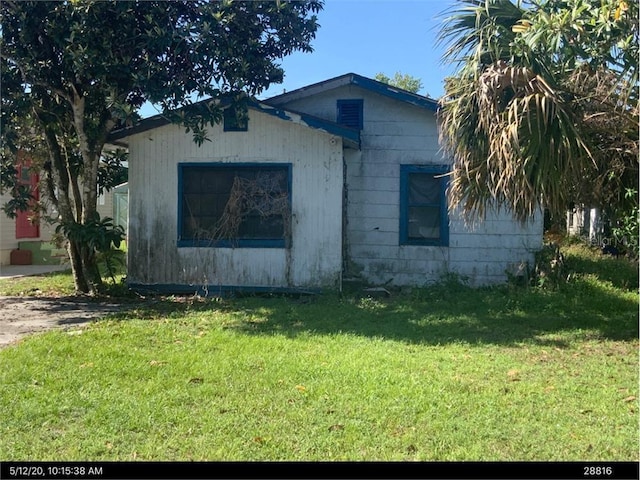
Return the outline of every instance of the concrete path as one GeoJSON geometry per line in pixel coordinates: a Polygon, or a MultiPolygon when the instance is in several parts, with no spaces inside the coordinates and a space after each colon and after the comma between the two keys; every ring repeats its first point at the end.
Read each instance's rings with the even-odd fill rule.
{"type": "MultiPolygon", "coordinates": [[[[16,297],[0,296],[0,349],[18,341],[27,335],[57,328],[76,330],[89,322],[96,320],[110,313],[120,312],[132,307],[133,303],[122,304],[109,301],[97,301],[93,299],[73,296],[56,298],[44,297],[16,297]]],[[[4,279],[36,275],[70,269],[69,265],[2,265],[0,269],[0,278],[4,279]]]]}
{"type": "Polygon", "coordinates": [[[121,312],[133,307],[133,303],[123,304],[115,302],[101,302],[80,297],[64,297],[58,298],[36,297],[12,297],[0,296],[0,349],[16,342],[27,335],[57,328],[76,330],[89,322],[102,318],[107,314],[121,312]]]}
{"type": "Polygon", "coordinates": [[[70,265],[0,265],[0,278],[9,278],[36,275],[41,275],[41,274],[70,269],[70,265]]]}

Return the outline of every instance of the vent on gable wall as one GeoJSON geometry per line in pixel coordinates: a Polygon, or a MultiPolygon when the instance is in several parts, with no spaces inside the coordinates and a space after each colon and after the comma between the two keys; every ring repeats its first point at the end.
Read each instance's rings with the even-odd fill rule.
{"type": "Polygon", "coordinates": [[[359,129],[363,128],[363,99],[345,99],[337,101],[337,123],[344,126],[359,129]]]}

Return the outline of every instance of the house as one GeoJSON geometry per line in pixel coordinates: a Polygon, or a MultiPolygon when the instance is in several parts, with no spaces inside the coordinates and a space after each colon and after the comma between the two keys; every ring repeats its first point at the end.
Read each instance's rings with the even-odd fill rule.
{"type": "MultiPolygon", "coordinates": [[[[37,217],[33,211],[18,211],[15,219],[10,218],[0,211],[0,265],[23,264],[46,265],[56,265],[68,262],[68,255],[65,249],[57,246],[52,240],[54,236],[56,225],[37,217]]],[[[127,227],[128,184],[123,183],[99,196],[97,202],[97,210],[101,217],[110,217],[114,219],[114,224],[121,225],[126,233],[127,227]]],[[[37,201],[40,197],[39,174],[29,169],[30,161],[20,158],[17,167],[19,180],[23,184],[29,186],[37,201]]],[[[0,194],[0,206],[6,204],[11,198],[9,193],[0,194]]],[[[58,216],[50,205],[47,211],[47,216],[58,216]]]]}
{"type": "MultiPolygon", "coordinates": [[[[33,211],[18,211],[16,218],[9,218],[4,212],[0,212],[0,266],[15,264],[60,264],[60,251],[51,242],[55,227],[37,218],[33,211]]],[[[28,187],[37,200],[40,196],[39,185],[39,175],[31,170],[29,160],[21,156],[17,166],[19,182],[28,187]]],[[[11,198],[8,193],[0,194],[0,205],[5,205],[11,198]]]]}
{"type": "Polygon", "coordinates": [[[467,278],[473,286],[501,282],[532,259],[535,251],[542,246],[542,213],[521,226],[506,211],[490,212],[485,219],[468,226],[457,212],[449,210],[446,190],[451,161],[442,155],[438,142],[437,101],[351,73],[251,104],[244,119],[228,108],[223,123],[209,130],[210,141],[198,146],[184,129],[157,116],[112,134],[110,141],[129,148],[129,181],[128,280],[133,289],[166,292],[217,292],[236,289],[259,291],[340,288],[345,279],[355,279],[378,285],[426,285],[451,272],[467,278]]]}

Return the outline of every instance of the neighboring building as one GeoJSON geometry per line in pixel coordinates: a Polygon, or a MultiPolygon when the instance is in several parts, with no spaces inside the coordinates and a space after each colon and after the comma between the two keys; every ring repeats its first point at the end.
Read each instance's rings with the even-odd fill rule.
{"type": "Polygon", "coordinates": [[[216,291],[231,289],[268,290],[339,288],[346,277],[380,285],[423,285],[437,281],[448,272],[468,277],[473,286],[501,282],[532,259],[534,252],[542,246],[542,213],[525,225],[515,222],[508,212],[494,213],[468,227],[459,215],[449,212],[446,189],[451,162],[439,151],[435,101],[355,74],[347,74],[250,105],[248,123],[238,124],[236,115],[225,115],[225,123],[209,130],[210,141],[198,146],[183,128],[153,116],[134,127],[113,133],[110,141],[129,147],[129,183],[128,280],[133,288],[170,292],[216,291]],[[228,216],[249,203],[253,212],[229,230],[228,216]],[[252,192],[249,198],[239,199],[237,194],[243,188],[252,192]]]}
{"type": "Polygon", "coordinates": [[[581,204],[574,206],[567,211],[566,226],[567,234],[573,236],[578,236],[586,239],[595,244],[598,240],[603,238],[603,227],[600,216],[600,211],[596,208],[590,208],[581,204]]]}
{"type": "Polygon", "coordinates": [[[109,217],[113,219],[113,223],[122,227],[126,233],[128,226],[128,183],[122,183],[98,196],[97,203],[97,211],[101,218],[109,217]]]}
{"type": "MultiPolygon", "coordinates": [[[[18,212],[15,219],[7,217],[5,213],[0,210],[0,265],[9,265],[13,263],[24,264],[60,264],[60,258],[54,255],[60,252],[50,242],[55,228],[43,221],[36,219],[32,211],[18,212]]],[[[21,183],[30,187],[37,200],[40,196],[38,185],[39,181],[39,175],[29,169],[29,161],[24,159],[17,165],[18,173],[18,178],[21,183]]],[[[0,195],[0,206],[8,202],[10,198],[9,194],[0,195]]]]}
{"type": "MultiPolygon", "coordinates": [[[[58,248],[52,241],[56,226],[42,220],[35,219],[33,211],[19,212],[14,220],[8,217],[0,211],[0,265],[23,264],[30,264],[43,265],[64,263],[68,261],[68,256],[64,248],[58,248]],[[22,252],[15,253],[16,249],[22,252]]],[[[98,197],[97,210],[101,217],[112,217],[116,225],[121,225],[126,232],[127,228],[128,208],[128,185],[124,183],[98,197]]],[[[23,184],[28,185],[35,194],[36,199],[40,199],[39,182],[39,175],[29,170],[29,161],[18,164],[18,177],[23,184]]],[[[8,202],[10,198],[9,194],[0,195],[0,206],[8,202]]],[[[49,210],[49,215],[53,215],[53,211],[49,210]]]]}

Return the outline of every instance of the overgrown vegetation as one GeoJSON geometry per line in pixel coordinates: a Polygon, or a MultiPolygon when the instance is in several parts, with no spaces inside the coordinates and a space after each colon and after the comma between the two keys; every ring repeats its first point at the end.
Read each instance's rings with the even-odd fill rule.
{"type": "MultiPolygon", "coordinates": [[[[213,245],[218,241],[223,240],[228,241],[234,246],[242,237],[241,232],[243,225],[257,218],[265,224],[271,223],[282,227],[282,236],[288,244],[291,233],[291,207],[287,188],[283,190],[282,185],[287,181],[284,174],[269,172],[258,172],[258,174],[249,178],[238,175],[234,176],[227,200],[219,218],[212,223],[208,224],[192,214],[189,216],[190,226],[195,240],[213,245]]],[[[189,211],[191,210],[188,199],[184,198],[189,211]]]]}
{"type": "MultiPolygon", "coordinates": [[[[130,313],[111,316],[84,329],[43,333],[0,351],[0,457],[9,460],[491,460],[638,460],[638,267],[627,259],[604,256],[580,243],[562,243],[566,277],[553,288],[512,285],[473,289],[451,277],[439,284],[382,299],[350,293],[295,297],[269,296],[222,299],[187,297],[148,298],[130,313]]],[[[6,292],[9,282],[2,281],[0,291],[6,292]]]]}
{"type": "Polygon", "coordinates": [[[562,217],[571,203],[598,207],[614,228],[619,219],[630,218],[637,224],[638,188],[638,3],[619,0],[540,0],[458,0],[444,13],[440,39],[447,47],[443,59],[457,68],[455,74],[445,80],[445,91],[440,112],[442,144],[454,158],[451,191],[453,201],[462,205],[469,214],[481,214],[495,206],[496,200],[509,207],[517,218],[524,221],[544,205],[554,217],[562,217]]]}
{"type": "MultiPolygon", "coordinates": [[[[15,185],[16,167],[22,157],[41,175],[43,199],[55,208],[66,233],[92,227],[99,190],[123,178],[122,153],[109,156],[104,149],[111,131],[132,126],[140,119],[137,112],[146,101],[156,105],[167,119],[193,133],[194,140],[198,145],[208,140],[207,127],[223,121],[222,101],[236,105],[284,79],[280,60],[296,51],[309,52],[318,27],[316,14],[324,8],[321,0],[285,1],[217,2],[202,0],[177,1],[111,2],[88,0],[80,2],[9,1],[0,3],[0,19],[2,23],[0,66],[3,87],[1,121],[3,134],[0,138],[0,187],[15,197],[4,209],[9,213],[28,208],[35,193],[15,185]]],[[[84,234],[66,238],[76,292],[98,294],[102,288],[96,256],[100,252],[82,242],[84,234]]]]}
{"type": "Polygon", "coordinates": [[[540,251],[536,253],[535,266],[527,279],[527,285],[546,289],[571,288],[572,283],[583,280],[585,277],[592,276],[603,282],[610,282],[613,287],[628,290],[637,290],[639,285],[638,279],[639,275],[637,259],[619,254],[602,254],[602,248],[588,243],[578,237],[555,238],[551,236],[540,251]]]}

